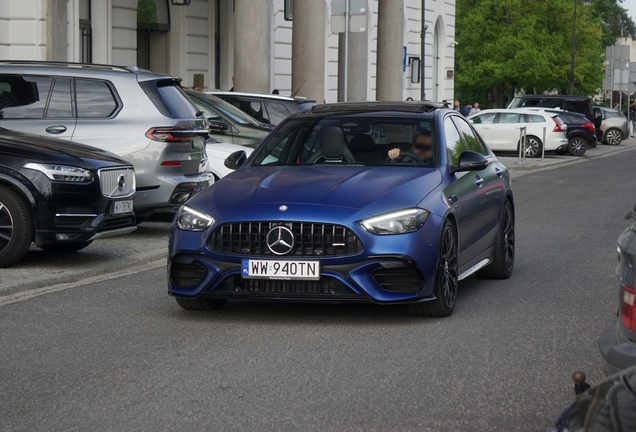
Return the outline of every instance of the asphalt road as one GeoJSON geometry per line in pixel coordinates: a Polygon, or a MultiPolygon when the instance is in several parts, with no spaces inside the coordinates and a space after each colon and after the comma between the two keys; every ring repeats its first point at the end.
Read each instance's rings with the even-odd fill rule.
{"type": "Polygon", "coordinates": [[[61,291],[0,304],[0,430],[212,430],[355,431],[359,430],[476,431],[547,430],[574,397],[570,375],[579,368],[585,371],[591,384],[603,379],[596,337],[613,320],[617,302],[617,283],[613,275],[616,259],[616,239],[628,224],[622,217],[636,202],[635,150],[550,170],[527,174],[515,179],[517,254],[514,274],[508,281],[484,281],[472,277],[461,282],[456,312],[447,319],[421,319],[408,316],[404,308],[367,305],[309,305],[229,302],[223,311],[199,313],[183,311],[166,294],[165,270],[156,269],[87,284],[77,283],[61,291]]]}

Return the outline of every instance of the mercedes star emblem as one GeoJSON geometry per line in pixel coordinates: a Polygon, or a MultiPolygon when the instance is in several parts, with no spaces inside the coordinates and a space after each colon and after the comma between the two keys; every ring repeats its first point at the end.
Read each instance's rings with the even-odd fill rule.
{"type": "Polygon", "coordinates": [[[280,225],[271,229],[266,236],[266,244],[271,252],[276,255],[285,255],[292,251],[294,244],[294,236],[291,230],[284,226],[280,225]]]}
{"type": "Polygon", "coordinates": [[[282,205],[279,207],[279,211],[283,212],[287,210],[288,210],[288,207],[286,205],[282,205]]]}

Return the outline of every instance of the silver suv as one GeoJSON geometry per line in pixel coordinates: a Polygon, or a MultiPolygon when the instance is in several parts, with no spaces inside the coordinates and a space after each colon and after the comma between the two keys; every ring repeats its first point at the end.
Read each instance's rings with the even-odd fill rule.
{"type": "Polygon", "coordinates": [[[137,192],[134,199],[134,209],[139,219],[143,219],[153,213],[173,209],[180,206],[191,196],[213,183],[213,176],[208,170],[205,144],[208,132],[206,119],[196,109],[181,89],[179,78],[130,67],[84,64],[16,61],[0,61],[0,127],[79,142],[110,151],[125,158],[134,165],[137,181],[137,192]]]}

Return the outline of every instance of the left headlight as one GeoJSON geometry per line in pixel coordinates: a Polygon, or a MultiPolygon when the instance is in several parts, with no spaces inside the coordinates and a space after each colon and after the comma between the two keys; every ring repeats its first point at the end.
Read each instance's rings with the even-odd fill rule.
{"type": "Polygon", "coordinates": [[[417,208],[413,208],[384,214],[361,221],[361,225],[368,231],[374,234],[381,235],[400,234],[413,232],[419,229],[424,223],[428,217],[429,212],[425,210],[417,208]]]}
{"type": "Polygon", "coordinates": [[[176,215],[176,223],[179,229],[190,231],[203,231],[213,225],[215,221],[214,219],[187,206],[183,206],[176,215]]]}
{"type": "Polygon", "coordinates": [[[46,175],[50,179],[56,181],[83,183],[88,183],[92,181],[93,177],[91,172],[82,168],[70,166],[33,163],[28,163],[23,166],[25,168],[39,171],[46,175]]]}

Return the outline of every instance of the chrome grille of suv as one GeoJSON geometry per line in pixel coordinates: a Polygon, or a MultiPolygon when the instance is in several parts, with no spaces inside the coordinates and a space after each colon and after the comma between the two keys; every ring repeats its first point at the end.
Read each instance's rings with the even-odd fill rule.
{"type": "Polygon", "coordinates": [[[121,168],[117,169],[99,170],[99,176],[102,195],[108,198],[117,198],[131,196],[135,191],[135,176],[133,168],[121,168]],[[123,178],[123,188],[119,180],[123,178]]]}
{"type": "Polygon", "coordinates": [[[292,250],[284,256],[291,257],[343,256],[357,254],[363,250],[362,243],[352,231],[342,226],[331,224],[290,222],[252,222],[250,223],[234,223],[221,225],[210,237],[208,241],[208,246],[211,250],[227,254],[259,256],[274,256],[267,246],[266,239],[268,232],[275,226],[284,225],[294,233],[294,245],[292,250]]]}

